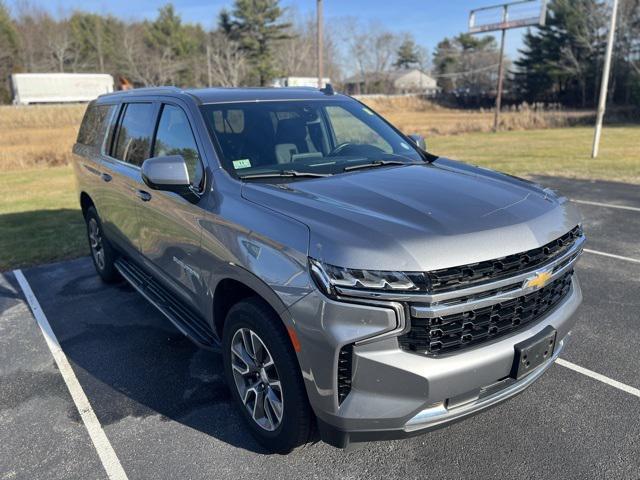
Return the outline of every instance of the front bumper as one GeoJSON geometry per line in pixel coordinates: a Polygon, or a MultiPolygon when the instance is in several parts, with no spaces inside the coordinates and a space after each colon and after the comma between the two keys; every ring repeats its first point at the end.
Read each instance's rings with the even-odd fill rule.
{"type": "Polygon", "coordinates": [[[299,358],[310,402],[318,418],[319,430],[324,441],[338,447],[345,447],[351,443],[407,437],[425,432],[480,412],[523,391],[550,367],[566,343],[566,337],[575,321],[572,317],[582,299],[579,281],[574,274],[570,292],[550,313],[529,327],[515,333],[455,354],[432,357],[408,352],[400,348],[394,330],[399,312],[390,308],[331,301],[318,293],[312,293],[291,307],[290,312],[297,329],[302,346],[299,358]],[[557,331],[557,346],[553,357],[526,377],[516,382],[509,377],[514,359],[514,345],[534,336],[549,325],[557,331]],[[352,378],[351,391],[342,403],[338,403],[336,371],[340,347],[353,343],[352,378]]]}

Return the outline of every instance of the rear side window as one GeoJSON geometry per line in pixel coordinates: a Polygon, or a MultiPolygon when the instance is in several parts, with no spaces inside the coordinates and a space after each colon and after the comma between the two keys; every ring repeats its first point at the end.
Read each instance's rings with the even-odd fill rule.
{"type": "Polygon", "coordinates": [[[150,103],[131,103],[126,105],[117,135],[113,151],[113,156],[118,159],[137,166],[141,166],[144,160],[146,160],[149,156],[152,135],[154,124],[154,106],[150,103]]]}
{"type": "Polygon", "coordinates": [[[157,131],[154,149],[154,156],[182,155],[186,162],[191,183],[195,188],[200,189],[203,178],[203,169],[196,143],[187,116],[181,108],[171,105],[165,104],[163,107],[157,131]]]}
{"type": "Polygon", "coordinates": [[[109,120],[115,108],[115,105],[97,105],[91,102],[87,108],[77,138],[77,143],[87,146],[97,147],[101,147],[107,128],[109,120]]]}

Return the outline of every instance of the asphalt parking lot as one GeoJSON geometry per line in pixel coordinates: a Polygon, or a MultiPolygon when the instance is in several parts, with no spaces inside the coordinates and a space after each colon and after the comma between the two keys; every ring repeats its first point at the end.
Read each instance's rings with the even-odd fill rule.
{"type": "Polygon", "coordinates": [[[369,444],[357,450],[344,452],[318,442],[285,456],[267,454],[252,440],[230,401],[219,356],[195,347],[128,285],[106,286],[99,281],[88,258],[25,269],[23,273],[89,402],[114,456],[100,457],[83,419],[65,382],[14,273],[0,274],[0,479],[104,479],[110,467],[131,479],[326,478],[522,478],[640,478],[640,375],[638,350],[640,345],[640,187],[626,184],[539,178],[541,182],[580,202],[589,242],[578,269],[584,293],[579,320],[562,358],[565,364],[554,366],[525,393],[487,412],[435,432],[408,440],[369,444]],[[598,380],[572,369],[573,364],[603,375],[598,380]]]}

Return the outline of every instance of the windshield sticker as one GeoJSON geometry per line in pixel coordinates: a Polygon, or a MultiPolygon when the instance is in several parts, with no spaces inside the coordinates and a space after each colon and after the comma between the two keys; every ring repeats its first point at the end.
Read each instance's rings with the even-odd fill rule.
{"type": "Polygon", "coordinates": [[[240,160],[235,160],[233,161],[233,165],[235,169],[239,169],[250,168],[251,164],[250,159],[238,159],[240,160]]]}
{"type": "Polygon", "coordinates": [[[363,111],[368,114],[370,115],[374,115],[374,113],[372,111],[365,107],[363,107],[363,111]]]}
{"type": "Polygon", "coordinates": [[[400,144],[402,148],[404,148],[406,150],[410,150],[409,144],[408,146],[405,142],[401,142],[400,144]]]}

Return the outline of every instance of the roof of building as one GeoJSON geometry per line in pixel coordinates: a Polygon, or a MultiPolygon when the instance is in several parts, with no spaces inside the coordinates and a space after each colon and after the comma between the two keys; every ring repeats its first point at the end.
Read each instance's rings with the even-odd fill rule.
{"type": "MultiPolygon", "coordinates": [[[[403,77],[410,75],[420,75],[429,79],[433,78],[426,73],[416,68],[395,70],[381,72],[371,72],[366,74],[368,81],[391,81],[395,82],[403,77]]],[[[348,78],[342,82],[346,84],[353,83],[361,83],[365,81],[364,77],[361,73],[358,73],[348,78]]]]}

